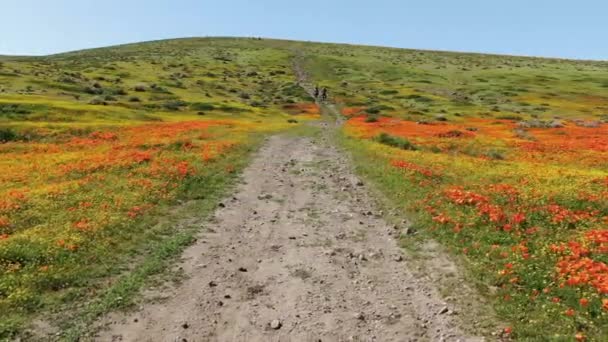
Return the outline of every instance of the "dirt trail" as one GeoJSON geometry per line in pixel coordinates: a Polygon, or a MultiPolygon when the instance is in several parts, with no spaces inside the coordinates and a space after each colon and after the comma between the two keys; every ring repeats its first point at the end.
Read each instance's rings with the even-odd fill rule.
{"type": "Polygon", "coordinates": [[[451,307],[444,302],[432,284],[413,275],[394,238],[399,230],[388,225],[378,214],[366,192],[366,186],[355,177],[349,167],[347,159],[331,146],[302,137],[274,136],[269,139],[244,173],[242,183],[235,194],[222,203],[196,244],[187,249],[179,266],[188,278],[180,284],[159,292],[165,299],[145,303],[132,314],[113,314],[106,320],[107,326],[95,339],[102,341],[350,341],[481,340],[464,334],[459,328],[451,307]]]}

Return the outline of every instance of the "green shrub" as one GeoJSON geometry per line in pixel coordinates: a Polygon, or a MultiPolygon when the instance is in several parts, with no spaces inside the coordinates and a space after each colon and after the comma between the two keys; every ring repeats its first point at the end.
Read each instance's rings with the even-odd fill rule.
{"type": "Polygon", "coordinates": [[[109,95],[117,96],[121,96],[128,95],[127,91],[122,88],[112,88],[110,89],[106,89],[105,93],[109,95]]]}
{"type": "Polygon", "coordinates": [[[412,144],[409,140],[399,137],[390,135],[386,133],[381,133],[374,139],[379,143],[390,146],[399,148],[405,150],[417,150],[416,146],[412,144]]]}
{"type": "Polygon", "coordinates": [[[105,98],[99,97],[95,97],[91,99],[90,99],[88,103],[91,105],[107,105],[107,102],[103,99],[105,98]]]}
{"type": "Polygon", "coordinates": [[[390,110],[394,110],[394,108],[390,106],[384,105],[376,105],[366,109],[366,112],[370,114],[378,114],[382,111],[390,110]]]}
{"type": "Polygon", "coordinates": [[[510,114],[504,114],[496,117],[496,119],[510,120],[517,121],[522,121],[523,119],[523,117],[518,115],[510,114]]]}
{"type": "Polygon", "coordinates": [[[184,101],[180,100],[173,100],[175,101],[170,101],[163,103],[162,107],[167,110],[173,111],[177,111],[178,110],[182,107],[184,107],[188,105],[188,103],[184,101]]]}
{"type": "Polygon", "coordinates": [[[14,114],[25,115],[30,114],[34,111],[33,110],[37,109],[36,106],[31,105],[27,105],[8,103],[0,103],[0,115],[7,114],[14,114]]]}
{"type": "Polygon", "coordinates": [[[433,102],[433,100],[432,99],[421,95],[414,94],[404,97],[407,99],[416,100],[414,101],[426,103],[433,102]]]}
{"type": "Polygon", "coordinates": [[[491,159],[498,160],[504,160],[505,158],[504,154],[502,151],[494,150],[488,150],[485,154],[485,156],[491,159]]]}
{"type": "Polygon", "coordinates": [[[90,86],[88,86],[83,89],[83,92],[89,94],[94,95],[98,95],[103,94],[103,89],[90,86]]]}
{"type": "Polygon", "coordinates": [[[11,141],[19,140],[19,135],[11,129],[9,128],[0,128],[0,143],[3,143],[11,141]]]}
{"type": "Polygon", "coordinates": [[[198,103],[194,103],[190,104],[190,109],[197,111],[210,111],[215,109],[215,107],[213,104],[209,103],[204,103],[196,102],[198,103]]]}
{"type": "Polygon", "coordinates": [[[384,90],[379,92],[381,93],[379,94],[384,95],[394,95],[399,93],[399,91],[395,90],[384,90]]]}
{"type": "Polygon", "coordinates": [[[377,115],[368,115],[365,120],[365,122],[370,123],[377,122],[379,118],[378,117],[377,115]]]}

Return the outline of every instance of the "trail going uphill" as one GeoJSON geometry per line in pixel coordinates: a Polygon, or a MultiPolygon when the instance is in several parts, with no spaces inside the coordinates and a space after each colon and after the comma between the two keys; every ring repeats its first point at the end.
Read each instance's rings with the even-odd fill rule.
{"type": "Polygon", "coordinates": [[[181,267],[189,278],[180,285],[164,293],[165,300],[143,305],[141,309],[125,317],[118,315],[109,319],[113,324],[99,336],[99,340],[128,341],[401,341],[425,339],[438,340],[475,340],[461,332],[446,305],[432,285],[417,279],[412,275],[393,237],[397,232],[379,217],[366,192],[366,188],[352,173],[345,158],[334,148],[308,138],[275,136],[268,140],[244,174],[243,183],[234,196],[226,200],[196,244],[185,252],[181,267]]]}
{"type": "MultiPolygon", "coordinates": [[[[116,313],[105,319],[106,328],[96,338],[105,341],[414,341],[422,340],[475,341],[483,339],[465,334],[460,328],[455,309],[446,303],[430,280],[417,277],[395,241],[401,227],[394,227],[385,222],[369,194],[367,186],[353,174],[348,158],[332,145],[329,136],[335,125],[320,123],[321,136],[317,138],[280,135],[269,138],[244,173],[242,182],[235,194],[224,201],[195,244],[185,251],[180,267],[188,278],[180,284],[154,292],[149,297],[163,297],[160,301],[147,301],[137,310],[127,315],[116,313]]],[[[294,67],[300,85],[310,92],[312,88],[301,65],[301,56],[295,56],[294,67]]],[[[323,107],[326,115],[333,116],[337,110],[327,102],[323,107]]]]}

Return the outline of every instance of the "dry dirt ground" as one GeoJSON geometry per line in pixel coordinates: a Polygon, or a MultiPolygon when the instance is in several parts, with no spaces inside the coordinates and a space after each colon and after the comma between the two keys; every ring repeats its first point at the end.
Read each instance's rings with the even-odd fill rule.
{"type": "Polygon", "coordinates": [[[268,139],[244,173],[242,183],[234,194],[222,203],[194,245],[187,249],[180,264],[186,280],[155,293],[162,293],[163,300],[146,301],[132,313],[113,313],[104,319],[104,326],[95,339],[101,341],[429,341],[477,341],[483,339],[463,333],[457,307],[445,303],[432,279],[418,276],[395,240],[403,227],[393,227],[383,220],[374,206],[367,187],[354,176],[347,158],[330,145],[311,138],[288,136],[275,136],[268,139]]]}

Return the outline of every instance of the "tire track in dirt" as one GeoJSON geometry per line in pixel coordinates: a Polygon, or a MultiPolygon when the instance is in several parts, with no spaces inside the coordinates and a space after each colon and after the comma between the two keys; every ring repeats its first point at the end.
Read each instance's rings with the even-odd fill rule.
{"type": "Polygon", "coordinates": [[[180,267],[188,278],[176,286],[151,292],[148,297],[164,297],[159,301],[145,301],[138,310],[128,314],[114,313],[104,319],[105,329],[94,339],[102,341],[416,341],[421,340],[474,341],[483,339],[462,333],[454,308],[445,303],[432,282],[415,276],[394,238],[400,232],[384,221],[373,206],[365,185],[354,176],[345,157],[333,147],[308,138],[285,136],[270,137],[243,174],[243,182],[233,196],[224,201],[196,243],[185,251],[180,267]]]}

